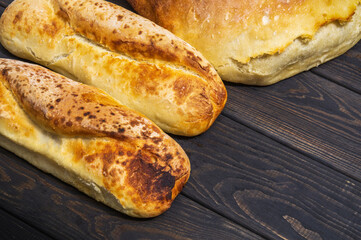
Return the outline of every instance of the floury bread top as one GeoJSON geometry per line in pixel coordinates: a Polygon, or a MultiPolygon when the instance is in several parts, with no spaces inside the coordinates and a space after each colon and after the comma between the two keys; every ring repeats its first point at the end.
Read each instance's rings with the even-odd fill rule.
{"type": "Polygon", "coordinates": [[[247,84],[262,85],[268,85],[320,64],[343,53],[354,45],[361,37],[361,13],[360,0],[239,0],[227,0],[223,1],[211,0],[127,0],[137,12],[169,30],[179,37],[188,42],[203,54],[215,67],[223,80],[247,84]]]}

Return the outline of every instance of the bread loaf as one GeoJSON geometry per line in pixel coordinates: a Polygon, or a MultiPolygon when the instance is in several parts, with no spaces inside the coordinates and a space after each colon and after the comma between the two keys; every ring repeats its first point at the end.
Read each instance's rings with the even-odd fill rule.
{"type": "Polygon", "coordinates": [[[31,60],[41,64],[73,79],[102,89],[125,105],[142,113],[152,120],[165,131],[175,134],[190,136],[199,134],[208,129],[222,110],[226,100],[226,90],[215,70],[203,56],[187,43],[150,21],[116,5],[102,0],[15,0],[4,12],[0,21],[0,40],[4,47],[17,56],[31,60]]]}
{"type": "Polygon", "coordinates": [[[361,37],[361,11],[360,0],[335,0],[331,1],[323,0],[270,0],[266,1],[254,0],[227,0],[223,1],[213,0],[196,1],[192,0],[127,0],[137,12],[169,30],[192,45],[204,55],[214,66],[223,80],[252,85],[269,85],[316,66],[345,52],[359,41],[361,37]]]}
{"type": "Polygon", "coordinates": [[[99,201],[130,216],[141,217],[151,217],[156,216],[167,210],[188,179],[190,172],[190,163],[182,148],[151,121],[140,114],[122,105],[101,90],[73,81],[42,67],[13,60],[0,59],[0,145],[28,161],[37,167],[72,185],[99,201]]]}

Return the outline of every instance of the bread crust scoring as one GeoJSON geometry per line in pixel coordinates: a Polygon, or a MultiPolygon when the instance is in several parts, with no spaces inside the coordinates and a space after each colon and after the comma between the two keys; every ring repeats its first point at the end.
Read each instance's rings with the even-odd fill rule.
{"type": "Polygon", "coordinates": [[[223,109],[227,96],[224,85],[214,69],[203,56],[192,47],[166,30],[143,18],[117,5],[100,0],[85,1],[65,0],[15,0],[5,11],[0,21],[0,41],[9,51],[18,56],[37,62],[76,80],[101,88],[123,104],[144,114],[164,130],[176,134],[190,136],[200,134],[209,128],[223,109]]]}
{"type": "Polygon", "coordinates": [[[13,60],[0,59],[0,134],[6,138],[0,144],[16,152],[8,140],[37,154],[49,162],[38,163],[37,160],[22,154],[23,150],[15,153],[42,169],[53,174],[106,204],[126,214],[137,217],[151,217],[156,216],[167,210],[188,179],[190,172],[189,159],[179,145],[152,122],[140,114],[120,104],[102,91],[92,87],[78,83],[38,66],[13,60]],[[93,187],[85,188],[81,182],[85,182],[93,187]],[[69,173],[59,173],[60,169],[69,173]]]}

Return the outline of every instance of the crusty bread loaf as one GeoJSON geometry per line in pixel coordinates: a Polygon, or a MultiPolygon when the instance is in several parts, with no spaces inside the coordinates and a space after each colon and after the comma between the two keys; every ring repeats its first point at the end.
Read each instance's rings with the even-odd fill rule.
{"type": "Polygon", "coordinates": [[[0,59],[0,145],[8,149],[43,170],[52,174],[98,200],[128,215],[138,217],[151,217],[156,216],[167,210],[188,179],[190,172],[190,164],[187,156],[179,145],[152,122],[140,114],[120,104],[101,90],[73,81],[42,67],[13,60],[0,59]]]}
{"type": "Polygon", "coordinates": [[[188,44],[171,33],[148,20],[114,4],[100,0],[15,0],[4,12],[0,21],[0,40],[4,47],[17,56],[37,62],[76,80],[101,88],[123,104],[142,113],[152,120],[165,131],[175,134],[190,136],[199,134],[208,129],[222,110],[226,100],[226,91],[222,81],[215,70],[201,54],[188,44]]]}
{"type": "Polygon", "coordinates": [[[221,1],[217,0],[205,0],[201,1],[189,0],[127,0],[137,12],[169,30],[191,44],[205,56],[214,66],[223,80],[254,85],[269,85],[318,65],[345,52],[361,39],[361,11],[360,0],[335,0],[331,1],[323,0],[270,0],[266,1],[234,0],[221,1]]]}

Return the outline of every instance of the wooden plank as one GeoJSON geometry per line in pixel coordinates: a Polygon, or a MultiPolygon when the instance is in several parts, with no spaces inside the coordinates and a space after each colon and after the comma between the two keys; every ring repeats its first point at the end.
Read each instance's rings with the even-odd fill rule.
{"type": "Polygon", "coordinates": [[[51,176],[40,171],[4,149],[0,147],[0,207],[7,210],[24,221],[29,222],[35,227],[53,238],[60,239],[137,239],[143,238],[150,239],[218,239],[261,239],[261,238],[238,225],[197,204],[183,196],[179,196],[169,211],[158,217],[146,220],[130,218],[90,198],[68,185],[51,176]]]}
{"type": "MultiPolygon", "coordinates": [[[[0,58],[4,58],[15,59],[19,60],[26,61],[26,60],[21,59],[13,55],[9,52],[0,44],[0,58]]],[[[1,8],[0,9],[0,14],[2,13],[1,10],[5,10],[1,8]]],[[[28,60],[27,62],[29,62],[28,60]]]]}
{"type": "Polygon", "coordinates": [[[13,0],[0,0],[0,7],[6,8],[13,0]]]}
{"type": "Polygon", "coordinates": [[[183,193],[191,198],[248,228],[271,239],[357,239],[361,234],[361,183],[327,167],[262,135],[221,115],[217,122],[205,134],[191,139],[176,137],[189,156],[192,162],[192,171],[190,181],[183,193]]]}
{"type": "Polygon", "coordinates": [[[121,6],[125,8],[134,12],[134,10],[126,0],[105,0],[121,6]]]}
{"type": "Polygon", "coordinates": [[[30,240],[51,239],[51,238],[42,233],[28,225],[20,220],[9,214],[5,211],[1,209],[0,210],[0,239],[23,239],[30,240]]]}
{"type": "Polygon", "coordinates": [[[344,54],[337,58],[331,61],[321,65],[319,67],[312,69],[312,72],[329,79],[339,84],[348,88],[361,94],[361,41],[351,49],[344,54]]]}
{"type": "Polygon", "coordinates": [[[361,96],[349,90],[309,72],[306,72],[274,85],[266,87],[252,87],[227,84],[229,100],[223,114],[252,128],[284,144],[344,173],[361,181],[361,96]]]}

